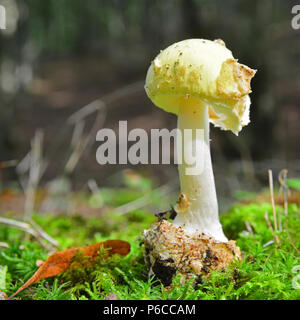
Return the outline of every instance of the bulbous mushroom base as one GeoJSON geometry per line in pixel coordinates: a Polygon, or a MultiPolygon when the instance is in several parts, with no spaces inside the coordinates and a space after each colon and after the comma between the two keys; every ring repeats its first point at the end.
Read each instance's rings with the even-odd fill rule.
{"type": "Polygon", "coordinates": [[[144,230],[144,242],[146,253],[145,258],[149,272],[149,276],[155,275],[165,286],[170,285],[174,276],[178,273],[182,274],[188,278],[194,275],[198,276],[209,275],[211,270],[221,270],[226,268],[234,259],[241,259],[241,253],[240,248],[236,246],[235,241],[231,240],[227,242],[218,242],[204,234],[192,236],[186,234],[183,229],[174,225],[166,220],[162,220],[153,224],[150,229],[144,230]]]}

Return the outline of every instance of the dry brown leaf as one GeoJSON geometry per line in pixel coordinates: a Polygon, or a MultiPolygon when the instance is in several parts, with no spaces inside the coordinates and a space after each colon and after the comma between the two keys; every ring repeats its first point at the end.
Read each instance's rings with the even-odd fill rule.
{"type": "Polygon", "coordinates": [[[80,250],[83,256],[87,256],[91,258],[91,260],[95,260],[101,247],[107,250],[107,257],[108,257],[114,254],[125,256],[130,252],[130,245],[128,242],[120,240],[108,240],[106,241],[83,247],[69,249],[52,254],[40,267],[32,277],[12,295],[7,299],[10,299],[29,286],[41,280],[61,273],[67,270],[71,264],[73,258],[77,250],[80,250]]]}

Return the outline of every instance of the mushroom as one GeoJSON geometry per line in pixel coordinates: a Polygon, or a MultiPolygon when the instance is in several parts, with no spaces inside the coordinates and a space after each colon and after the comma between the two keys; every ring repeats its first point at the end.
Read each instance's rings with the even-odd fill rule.
{"type": "MultiPolygon", "coordinates": [[[[222,40],[189,39],[174,44],[160,52],[149,67],[146,78],[145,89],[148,96],[155,105],[178,116],[178,128],[182,132],[186,129],[202,129],[204,141],[200,154],[196,153],[196,157],[202,157],[202,169],[187,175],[190,165],[184,157],[178,165],[181,189],[181,193],[175,209],[178,214],[171,225],[166,219],[158,223],[148,230],[144,230],[145,244],[148,252],[147,261],[150,268],[150,273],[155,273],[152,267],[159,261],[159,270],[166,265],[180,271],[189,269],[198,270],[203,267],[203,250],[209,247],[210,253],[216,248],[225,248],[229,244],[233,253],[225,262],[221,263],[223,253],[218,249],[216,255],[218,262],[216,268],[230,263],[233,258],[240,257],[240,251],[233,241],[229,241],[224,234],[219,220],[218,205],[211,161],[209,131],[209,122],[224,130],[230,130],[237,135],[245,125],[249,124],[250,92],[250,80],[257,71],[237,62],[222,40]],[[204,239],[209,244],[197,253],[193,252],[197,257],[196,261],[202,261],[197,267],[192,260],[187,264],[179,266],[176,262],[176,250],[185,255],[191,255],[188,249],[179,251],[173,247],[179,234],[182,242],[187,241],[187,247],[195,246],[202,247],[204,239]],[[168,263],[161,263],[167,259],[168,263]]],[[[183,148],[189,152],[199,143],[199,137],[194,134],[188,144],[183,144],[183,148]]]]}

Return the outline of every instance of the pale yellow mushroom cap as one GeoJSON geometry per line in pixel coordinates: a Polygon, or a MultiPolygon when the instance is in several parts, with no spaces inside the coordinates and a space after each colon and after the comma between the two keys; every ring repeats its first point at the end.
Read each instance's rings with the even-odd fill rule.
{"type": "Polygon", "coordinates": [[[200,39],[189,39],[174,44],[162,51],[152,62],[147,72],[145,88],[148,96],[154,104],[168,112],[178,114],[179,108],[182,104],[182,99],[190,99],[191,103],[196,103],[198,98],[204,101],[209,105],[209,111],[210,121],[216,126],[218,126],[225,130],[230,130],[236,134],[246,125],[250,122],[249,115],[250,102],[249,93],[251,92],[250,81],[256,71],[244,65],[240,64],[234,59],[231,51],[226,48],[223,40],[217,40],[213,41],[200,39]]]}

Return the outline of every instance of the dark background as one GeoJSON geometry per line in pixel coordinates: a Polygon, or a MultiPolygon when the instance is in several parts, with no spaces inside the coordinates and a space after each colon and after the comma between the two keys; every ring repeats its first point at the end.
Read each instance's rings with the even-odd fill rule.
{"type": "MultiPolygon", "coordinates": [[[[95,155],[98,144],[95,140],[95,131],[91,132],[88,143],[75,167],[70,170],[65,168],[70,156],[79,143],[70,144],[75,125],[68,121],[71,114],[100,97],[105,105],[105,110],[94,128],[99,129],[103,126],[117,130],[119,120],[128,120],[128,128],[176,128],[176,117],[157,109],[147,97],[143,88],[145,76],[150,62],[162,49],[175,42],[190,38],[222,39],[240,62],[258,70],[252,82],[251,123],[236,137],[232,133],[211,128],[211,144],[217,190],[224,208],[229,203],[235,190],[258,190],[267,184],[267,169],[272,169],[275,176],[282,168],[288,168],[290,177],[300,177],[300,150],[299,146],[300,100],[300,30],[294,30],[291,25],[292,14],[291,9],[298,1],[276,0],[166,0],[162,1],[134,0],[0,0],[7,10],[7,30],[0,30],[0,161],[15,159],[20,162],[31,149],[31,140],[39,128],[44,133],[43,156],[48,165],[42,177],[41,185],[62,174],[68,175],[74,190],[82,189],[89,178],[94,178],[99,186],[118,185],[118,173],[127,166],[113,165],[101,166],[97,164],[95,155]]],[[[157,185],[165,183],[177,175],[176,165],[145,165],[137,167],[128,166],[150,176],[157,185]]],[[[20,187],[21,176],[26,170],[26,165],[17,168],[13,167],[2,172],[2,188],[20,187]]],[[[83,137],[90,132],[96,118],[94,113],[84,119],[83,137]]]]}

